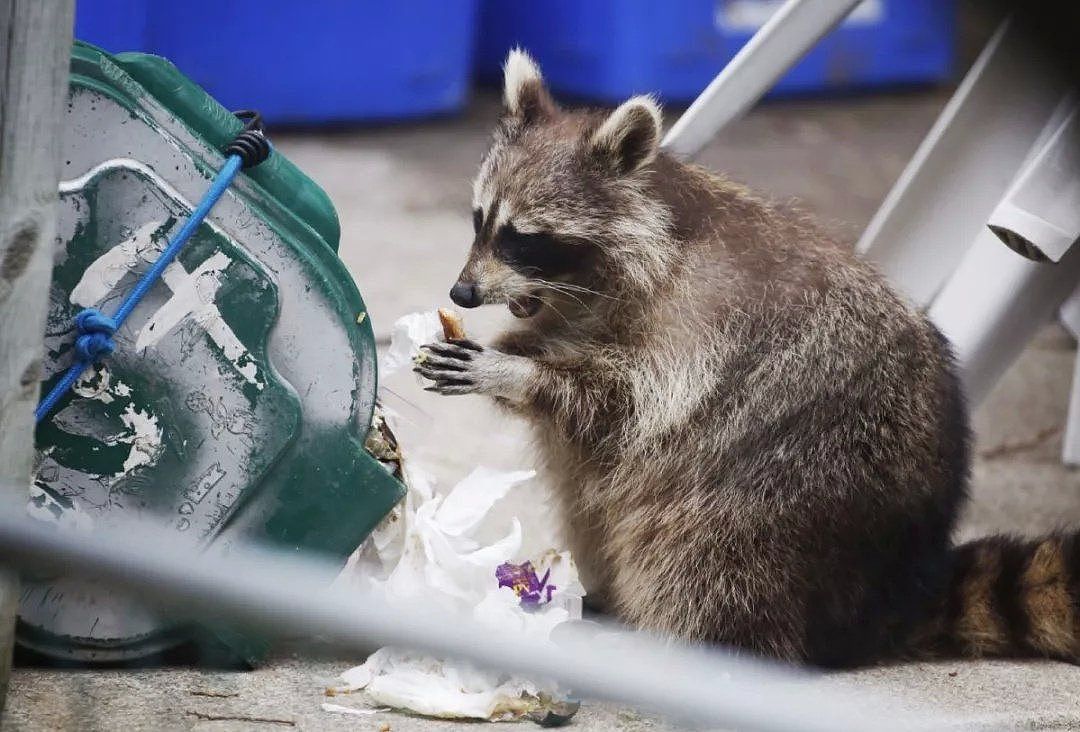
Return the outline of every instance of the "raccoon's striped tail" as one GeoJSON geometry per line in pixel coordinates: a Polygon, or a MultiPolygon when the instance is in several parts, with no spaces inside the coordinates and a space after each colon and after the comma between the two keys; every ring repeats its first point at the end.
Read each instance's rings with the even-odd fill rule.
{"type": "Polygon", "coordinates": [[[1055,534],[1035,541],[1002,536],[987,537],[954,548],[952,575],[947,592],[930,622],[918,635],[915,645],[918,652],[940,657],[1033,656],[1054,658],[1075,663],[1080,662],[1080,534],[1055,534]]]}

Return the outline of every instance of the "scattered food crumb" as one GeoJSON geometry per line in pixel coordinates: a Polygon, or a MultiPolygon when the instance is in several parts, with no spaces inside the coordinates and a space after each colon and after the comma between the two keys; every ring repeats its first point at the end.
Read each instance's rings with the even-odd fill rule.
{"type": "Polygon", "coordinates": [[[949,672],[948,675],[950,677],[956,677],[958,676],[958,672],[956,671],[951,671],[953,672],[949,672]]]}
{"type": "Polygon", "coordinates": [[[186,714],[195,718],[207,721],[235,721],[257,723],[271,724],[295,727],[296,725],[295,721],[289,719],[262,717],[243,715],[227,715],[212,714],[195,711],[187,711],[186,714]]]}
{"type": "Polygon", "coordinates": [[[380,726],[379,731],[380,732],[391,732],[391,725],[388,723],[384,723],[384,724],[380,726]]]}
{"type": "Polygon", "coordinates": [[[221,692],[212,690],[198,689],[189,690],[189,694],[196,696],[219,698],[233,698],[239,696],[239,692],[221,692]]]}

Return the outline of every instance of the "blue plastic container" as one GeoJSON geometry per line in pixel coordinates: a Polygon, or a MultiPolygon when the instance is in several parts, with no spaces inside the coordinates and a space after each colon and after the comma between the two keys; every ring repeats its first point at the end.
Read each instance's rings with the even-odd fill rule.
{"type": "Polygon", "coordinates": [[[148,16],[151,0],[77,0],[74,33],[76,38],[93,44],[113,53],[128,51],[148,51],[148,16]]]}
{"type": "MultiPolygon", "coordinates": [[[[543,2],[509,2],[505,0],[482,0],[477,56],[477,74],[486,81],[498,81],[507,51],[518,44],[536,57],[552,89],[562,95],[611,103],[636,93],[655,93],[667,102],[685,102],[694,99],[782,2],[775,0],[550,0],[543,2]]],[[[956,9],[955,0],[867,0],[776,85],[773,94],[832,92],[889,85],[928,83],[946,79],[952,71],[956,9]]]]}
{"type": "Polygon", "coordinates": [[[180,70],[229,108],[257,108],[269,122],[300,124],[390,120],[428,116],[457,111],[466,100],[471,75],[478,0],[413,0],[401,3],[378,0],[187,0],[178,3],[161,0],[80,0],[75,36],[113,51],[142,50],[168,57],[180,70]],[[134,27],[124,30],[127,19],[139,17],[140,9],[145,20],[141,37],[134,27]]]}

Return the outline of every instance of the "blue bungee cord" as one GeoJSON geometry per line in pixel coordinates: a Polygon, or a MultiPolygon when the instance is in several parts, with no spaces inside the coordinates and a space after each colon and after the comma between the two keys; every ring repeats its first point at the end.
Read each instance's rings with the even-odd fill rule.
{"type": "Polygon", "coordinates": [[[74,346],[75,359],[63,376],[40,402],[35,412],[35,422],[39,422],[47,416],[90,366],[112,353],[115,349],[114,335],[205,219],[229,187],[241,169],[253,167],[264,161],[271,154],[271,146],[263,133],[260,114],[252,111],[239,111],[235,115],[245,121],[245,127],[225,149],[226,161],[217,173],[210,187],[179,231],[129,293],[113,316],[106,315],[96,308],[87,308],[76,314],[75,323],[77,334],[74,346]]]}

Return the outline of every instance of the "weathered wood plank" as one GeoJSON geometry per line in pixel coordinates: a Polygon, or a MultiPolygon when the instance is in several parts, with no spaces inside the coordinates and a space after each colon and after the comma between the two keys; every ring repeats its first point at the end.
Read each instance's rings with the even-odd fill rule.
{"type": "MultiPolygon", "coordinates": [[[[33,411],[38,395],[43,336],[56,226],[56,207],[60,165],[62,108],[66,95],[75,0],[0,0],[0,511],[24,511],[33,457],[33,411]]],[[[0,572],[0,709],[5,695],[9,676],[18,583],[13,574],[0,572]]]]}

